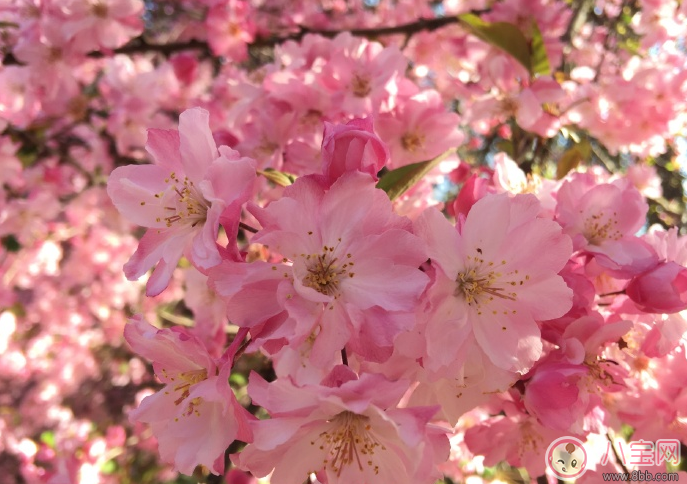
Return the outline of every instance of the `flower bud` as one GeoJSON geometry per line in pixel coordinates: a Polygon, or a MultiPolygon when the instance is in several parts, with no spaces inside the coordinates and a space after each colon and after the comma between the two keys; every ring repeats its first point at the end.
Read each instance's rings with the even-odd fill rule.
{"type": "Polygon", "coordinates": [[[360,171],[370,174],[376,181],[378,172],[385,165],[389,157],[388,148],[374,132],[371,118],[356,118],[343,125],[335,125],[325,122],[324,136],[322,146],[323,174],[332,182],[345,173],[351,171],[360,171]]]}
{"type": "Polygon", "coordinates": [[[661,263],[633,279],[626,288],[626,294],[642,311],[650,313],[674,313],[687,309],[687,268],[671,261],[661,263]]]}

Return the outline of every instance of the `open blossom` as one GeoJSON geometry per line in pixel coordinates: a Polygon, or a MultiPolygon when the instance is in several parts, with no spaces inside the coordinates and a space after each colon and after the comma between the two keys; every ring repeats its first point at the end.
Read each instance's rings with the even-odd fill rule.
{"type": "Polygon", "coordinates": [[[533,195],[518,195],[513,198],[503,195],[486,195],[472,207],[463,224],[453,227],[440,212],[429,208],[415,223],[416,232],[427,244],[432,265],[436,270],[435,279],[426,295],[428,303],[426,314],[426,367],[445,376],[453,376],[464,365],[467,352],[466,344],[477,344],[494,365],[506,371],[525,372],[540,357],[542,349],[541,335],[536,321],[561,317],[572,305],[572,292],[558,274],[571,255],[571,241],[554,221],[537,218],[541,205],[533,195]]]}
{"type": "Polygon", "coordinates": [[[605,346],[615,345],[632,327],[632,323],[628,321],[605,322],[599,313],[574,320],[568,324],[560,340],[556,342],[558,347],[541,360],[536,365],[523,380],[524,393],[522,401],[529,414],[537,418],[540,423],[550,429],[555,429],[577,434],[582,434],[595,427],[603,425],[603,412],[592,411],[602,405],[601,394],[621,390],[625,374],[621,366],[598,356],[605,346]]]}
{"type": "Polygon", "coordinates": [[[592,174],[588,173],[582,174],[577,173],[563,183],[557,193],[556,220],[563,226],[564,232],[573,239],[574,249],[594,255],[598,263],[608,269],[615,271],[619,275],[628,277],[643,272],[656,264],[657,260],[655,252],[644,242],[634,235],[643,226],[648,209],[648,205],[636,188],[623,180],[619,180],[614,183],[597,183],[592,174]]]}
{"type": "Polygon", "coordinates": [[[447,112],[439,93],[433,90],[427,90],[415,94],[405,101],[397,104],[393,112],[380,114],[378,131],[380,135],[389,146],[391,153],[391,163],[393,168],[416,162],[428,160],[439,155],[449,148],[462,145],[464,135],[458,130],[459,116],[455,113],[447,112]]]}
{"type": "Polygon", "coordinates": [[[115,169],[108,182],[108,193],[118,210],[130,220],[149,229],[141,240],[138,249],[124,267],[125,274],[129,280],[138,280],[153,264],[157,266],[146,287],[148,296],[157,295],[166,288],[179,259],[184,255],[200,270],[204,271],[221,262],[220,252],[216,242],[220,223],[225,227],[229,240],[229,251],[237,252],[235,246],[241,206],[250,196],[256,175],[253,161],[224,146],[217,148],[208,124],[208,112],[195,107],[180,114],[179,130],[149,129],[146,148],[156,161],[156,165],[130,165],[115,169]]]}
{"type": "Polygon", "coordinates": [[[231,361],[219,362],[210,357],[202,343],[184,328],[156,329],[137,315],[125,328],[124,335],[127,341],[138,354],[152,361],[157,376],[165,386],[162,390],[144,399],[138,408],[131,412],[130,419],[150,424],[159,444],[159,451],[163,460],[173,464],[181,472],[191,475],[195,467],[201,463],[219,475],[224,469],[224,451],[234,439],[250,442],[252,435],[247,421],[253,418],[237,401],[227,381],[231,370],[231,361]]]}
{"type": "Polygon", "coordinates": [[[353,171],[342,176],[331,187],[319,177],[302,177],[284,191],[284,197],[263,208],[251,205],[250,210],[264,227],[252,238],[283,258],[281,263],[259,261],[248,263],[225,261],[210,272],[210,284],[227,302],[229,320],[240,326],[253,328],[252,337],[260,337],[261,327],[268,338],[297,346],[309,338],[315,339],[311,362],[324,366],[331,365],[333,356],[346,345],[353,351],[375,360],[384,360],[391,354],[394,336],[412,325],[415,305],[428,280],[419,267],[426,259],[423,243],[410,232],[410,221],[393,213],[389,199],[383,191],[376,189],[372,177],[353,171]]]}
{"type": "Polygon", "coordinates": [[[301,482],[314,472],[324,482],[331,484],[363,483],[368,484],[402,484],[433,483],[437,478],[435,466],[447,458],[448,452],[448,441],[444,432],[427,424],[438,407],[395,408],[408,386],[408,382],[387,380],[380,375],[364,374],[358,378],[348,367],[340,365],[319,385],[296,386],[287,379],[281,379],[269,384],[256,373],[251,374],[248,390],[252,400],[271,412],[271,420],[255,421],[251,424],[256,440],[233,459],[239,467],[248,469],[256,476],[263,477],[275,469],[270,479],[271,484],[289,484],[301,482]]]}
{"type": "Polygon", "coordinates": [[[255,14],[252,10],[249,2],[233,0],[227,1],[218,2],[209,9],[205,22],[207,30],[208,42],[214,54],[225,56],[237,62],[245,61],[248,56],[248,45],[254,40],[255,28],[252,18],[255,14]]]}
{"type": "Polygon", "coordinates": [[[64,32],[69,38],[73,38],[80,51],[84,52],[101,47],[106,48],[115,48],[120,46],[143,31],[143,22],[141,18],[144,8],[144,3],[139,0],[58,0],[56,3],[62,11],[66,18],[62,26],[64,32]]]}

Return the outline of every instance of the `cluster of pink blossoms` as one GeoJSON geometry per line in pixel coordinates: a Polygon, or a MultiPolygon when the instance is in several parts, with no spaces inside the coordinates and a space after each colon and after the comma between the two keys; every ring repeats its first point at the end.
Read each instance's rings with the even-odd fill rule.
{"type": "MultiPolygon", "coordinates": [[[[139,316],[130,321],[124,336],[137,353],[152,361],[164,389],[144,399],[131,418],[150,424],[160,443],[161,457],[186,474],[201,463],[215,473],[224,472],[226,450],[235,439],[249,444],[230,458],[237,467],[276,484],[300,482],[312,475],[320,482],[430,483],[451,471],[450,435],[464,434],[462,457],[481,454],[492,464],[504,459],[536,476],[545,474],[545,449],[556,436],[573,435],[583,440],[616,429],[618,421],[632,425],[637,435],[656,435],[626,407],[634,398],[661,398],[664,437],[687,440],[683,388],[671,399],[643,391],[641,373],[654,371],[651,362],[666,358],[677,371],[685,362],[687,291],[687,239],[658,229],[637,237],[646,217],[647,203],[628,177],[612,179],[595,171],[573,172],[557,183],[529,180],[505,154],[499,155],[492,178],[480,178],[479,190],[467,182],[453,205],[454,221],[432,206],[411,219],[397,214],[387,193],[376,187],[380,170],[389,164],[389,151],[366,118],[325,127],[321,168],[283,182],[285,188],[260,205],[251,200],[261,188],[254,161],[214,141],[205,111],[196,107],[181,114],[178,130],[149,130],[147,147],[156,164],[119,167],[111,175],[107,191],[123,215],[149,229],[124,271],[134,280],[156,265],[147,287],[152,295],[164,290],[182,254],[195,267],[221,306],[217,315],[240,328],[228,347],[210,319],[200,319],[194,328],[155,329],[139,316]],[[272,383],[252,372],[247,393],[271,418],[259,421],[239,404],[227,381],[242,352],[267,354],[278,377],[272,383]],[[497,436],[512,431],[507,441],[497,436]]],[[[273,180],[277,172],[258,172],[273,180]]]]}
{"type": "MultiPolygon", "coordinates": [[[[0,481],[21,484],[187,483],[173,468],[201,480],[208,471],[221,474],[229,462],[260,477],[291,481],[423,482],[442,475],[471,484],[494,479],[494,467],[519,466],[533,479],[545,473],[543,451],[556,436],[575,435],[601,456],[609,439],[685,439],[686,401],[685,219],[678,164],[684,159],[687,100],[687,2],[674,0],[573,2],[566,0],[177,0],[0,0],[0,481]],[[385,173],[447,152],[451,154],[409,188],[385,173]],[[500,49],[457,16],[470,12],[514,42],[500,49]],[[540,63],[536,73],[515,56],[520,39],[540,63]],[[684,229],[645,226],[647,218],[684,229]]],[[[583,479],[598,482],[601,472],[622,470],[613,458],[590,469],[583,479]]],[[[229,484],[257,481],[234,467],[224,475],[229,484]]]]}

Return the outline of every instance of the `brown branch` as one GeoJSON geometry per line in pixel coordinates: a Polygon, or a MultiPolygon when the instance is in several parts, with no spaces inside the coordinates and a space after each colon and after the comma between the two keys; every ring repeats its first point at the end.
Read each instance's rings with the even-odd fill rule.
{"type": "MultiPolygon", "coordinates": [[[[211,56],[211,52],[207,42],[195,40],[191,40],[183,42],[174,42],[162,44],[154,44],[147,42],[143,37],[139,37],[132,40],[123,46],[110,51],[111,55],[157,52],[167,56],[174,53],[187,50],[199,50],[204,52],[207,56],[211,56]]],[[[107,51],[93,51],[87,55],[92,58],[99,58],[106,57],[110,55],[107,51]]]]}
{"type": "MultiPolygon", "coordinates": [[[[448,25],[457,24],[461,21],[455,16],[426,19],[422,18],[414,22],[388,27],[354,29],[326,30],[312,29],[301,25],[297,31],[281,36],[259,37],[249,44],[250,47],[271,47],[290,40],[299,41],[307,34],[317,34],[328,38],[332,38],[343,32],[348,32],[355,36],[364,37],[373,39],[383,36],[398,34],[404,34],[409,37],[422,31],[433,31],[448,25]]],[[[211,50],[207,42],[196,40],[158,44],[150,43],[141,36],[132,40],[123,46],[109,51],[94,51],[87,54],[90,58],[100,58],[118,54],[129,54],[155,52],[168,56],[174,53],[189,50],[201,50],[208,58],[212,56],[211,50]]],[[[7,54],[3,62],[5,65],[12,64],[21,64],[11,54],[7,54]]],[[[481,11],[473,11],[474,14],[485,13],[481,11]]]]}
{"type": "MultiPolygon", "coordinates": [[[[395,26],[387,27],[333,30],[319,30],[301,26],[297,32],[284,36],[278,36],[258,39],[250,45],[257,46],[273,46],[284,42],[288,40],[300,40],[307,34],[317,34],[328,38],[332,38],[343,32],[348,32],[354,36],[370,38],[373,39],[382,36],[400,34],[404,34],[410,36],[423,31],[433,31],[446,26],[460,23],[458,16],[451,16],[427,19],[422,18],[412,22],[395,26]]],[[[485,12],[475,10],[474,14],[479,14],[485,12]]]]}

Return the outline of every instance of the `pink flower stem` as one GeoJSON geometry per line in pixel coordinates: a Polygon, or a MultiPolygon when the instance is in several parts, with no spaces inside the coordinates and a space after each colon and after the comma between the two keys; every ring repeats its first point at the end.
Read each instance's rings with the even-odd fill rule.
{"type": "Polygon", "coordinates": [[[251,340],[244,341],[245,338],[249,331],[249,328],[240,328],[229,346],[225,351],[219,361],[225,362],[231,360],[232,362],[241,355],[250,341],[251,340]]]}

